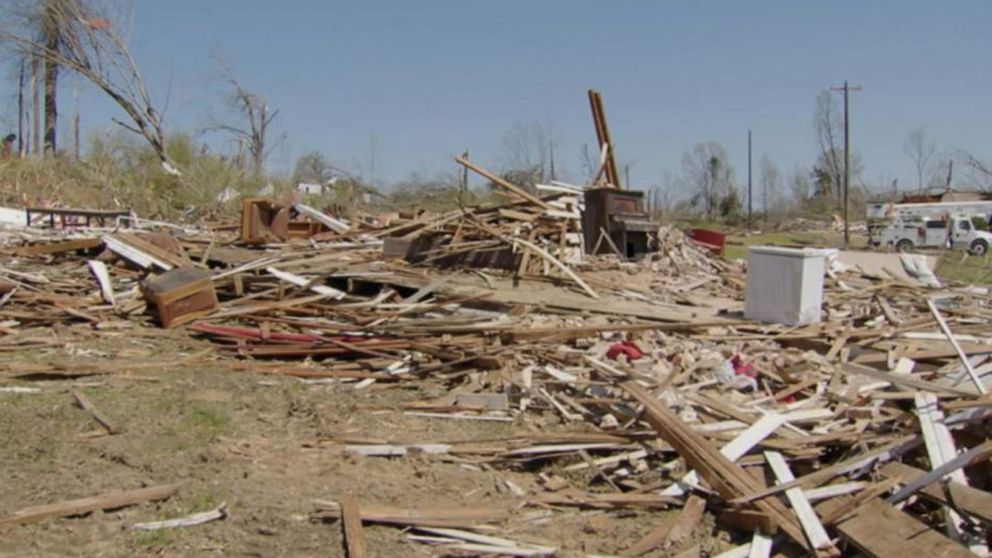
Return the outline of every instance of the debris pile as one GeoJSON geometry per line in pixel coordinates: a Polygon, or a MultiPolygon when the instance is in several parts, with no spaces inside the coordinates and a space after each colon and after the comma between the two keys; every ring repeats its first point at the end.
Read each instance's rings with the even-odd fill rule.
{"type": "MultiPolygon", "coordinates": [[[[350,556],[364,553],[363,523],[402,527],[395,535],[448,552],[551,557],[569,545],[552,537],[510,535],[554,523],[569,514],[675,509],[681,511],[632,540],[611,540],[614,554],[692,552],[692,532],[723,533],[721,556],[826,555],[859,552],[874,557],[920,552],[951,557],[986,552],[992,521],[989,427],[992,379],[992,297],[986,288],[926,288],[896,277],[867,276],[850,269],[825,278],[825,321],[794,327],[748,322],[741,317],[745,268],[716,258],[671,227],[658,230],[658,251],[635,263],[618,254],[578,261],[581,245],[579,197],[563,190],[541,197],[511,191],[515,201],[497,207],[470,209],[373,226],[296,210],[301,219],[334,224],[294,237],[273,214],[266,232],[243,242],[239,233],[174,228],[168,232],[83,229],[48,241],[36,228],[6,235],[0,292],[0,351],[45,350],[44,329],[60,324],[85,324],[99,332],[146,331],[172,326],[211,342],[214,352],[196,357],[223,359],[237,372],[335,381],[344,390],[439,380],[448,393],[406,405],[402,414],[439,420],[484,421],[505,424],[514,435],[486,440],[365,439],[343,433],[318,440],[320,448],[366,459],[426,459],[533,475],[532,484],[503,483],[516,504],[464,507],[378,501],[371,490],[358,501],[329,494],[312,502],[313,520],[342,520],[350,556]]],[[[25,382],[34,374],[65,376],[114,373],[67,364],[14,368],[0,363],[3,383],[25,382]]],[[[221,505],[207,521],[239,513],[221,505]]],[[[119,500],[131,502],[168,496],[157,493],[119,500]]],[[[22,509],[0,523],[29,516],[22,509]]]]}

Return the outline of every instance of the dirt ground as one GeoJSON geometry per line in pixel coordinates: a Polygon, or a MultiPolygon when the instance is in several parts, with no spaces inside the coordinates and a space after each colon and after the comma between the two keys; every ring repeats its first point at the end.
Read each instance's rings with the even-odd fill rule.
{"type": "MultiPolygon", "coordinates": [[[[542,492],[536,473],[543,469],[515,470],[508,466],[443,456],[355,457],[328,440],[342,436],[414,443],[496,439],[538,431],[573,430],[551,415],[499,423],[422,418],[405,415],[399,405],[442,396],[448,389],[432,379],[358,388],[352,383],[307,383],[295,378],[247,373],[238,369],[236,360],[209,352],[209,345],[180,331],[143,330],[95,333],[85,325],[37,331],[37,340],[49,348],[0,352],[0,363],[10,371],[0,377],[0,386],[22,386],[41,390],[33,393],[0,392],[0,516],[24,507],[168,483],[182,483],[177,495],[167,500],[87,515],[0,528],[0,556],[37,557],[62,556],[115,557],[122,556],[344,556],[341,525],[312,520],[315,499],[335,500],[350,492],[363,502],[414,508],[426,505],[491,506],[520,504],[502,481],[509,480],[530,493],[542,492]],[[128,528],[135,523],[172,518],[212,508],[227,503],[227,519],[189,528],[145,532],[128,528]],[[74,405],[69,391],[79,388],[123,433],[106,436],[89,414],[74,405]],[[108,372],[73,378],[12,378],[17,371],[49,368],[108,372]]],[[[493,533],[521,541],[561,546],[563,556],[618,553],[652,529],[670,512],[558,510],[549,520],[527,507],[493,533]]],[[[365,525],[370,556],[443,556],[444,550],[409,541],[400,527],[365,525]]],[[[728,535],[712,536],[713,519],[707,515],[690,541],[648,556],[674,555],[687,550],[693,555],[707,555],[729,547],[728,535]]],[[[544,466],[584,489],[591,481],[590,473],[561,472],[561,462],[544,466]]]]}

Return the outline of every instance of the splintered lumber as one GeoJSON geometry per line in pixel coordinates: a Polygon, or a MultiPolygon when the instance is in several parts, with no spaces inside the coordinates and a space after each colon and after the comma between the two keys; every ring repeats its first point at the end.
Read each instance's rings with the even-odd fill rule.
{"type": "Polygon", "coordinates": [[[981,380],[969,360],[968,356],[963,350],[931,298],[927,298],[926,302],[929,309],[949,342],[961,360],[969,376],[974,383],[979,393],[985,394],[986,390],[981,380]]]}
{"type": "Polygon", "coordinates": [[[107,419],[89,400],[80,390],[72,390],[71,395],[78,406],[89,413],[97,423],[98,423],[111,435],[118,433],[120,430],[107,419]]]}
{"type": "Polygon", "coordinates": [[[358,503],[356,498],[352,495],[346,495],[341,502],[341,511],[344,536],[348,558],[366,558],[366,545],[358,503]]]}
{"type": "MultiPolygon", "coordinates": [[[[934,482],[921,488],[918,493],[928,499],[946,505],[953,505],[954,508],[986,523],[992,526],[992,494],[951,480],[945,483],[934,482]]],[[[911,482],[925,475],[925,471],[916,468],[899,462],[891,462],[882,467],[879,472],[884,476],[891,478],[900,478],[905,482],[911,482]]]]}
{"type": "Polygon", "coordinates": [[[529,202],[544,209],[549,209],[553,208],[549,204],[498,176],[460,156],[456,156],[455,161],[460,164],[482,176],[498,186],[507,190],[529,202]]]}
{"type": "Polygon", "coordinates": [[[165,529],[194,526],[203,524],[214,521],[223,519],[227,517],[226,504],[223,503],[219,506],[211,510],[192,514],[183,517],[167,520],[134,524],[131,528],[137,530],[151,531],[165,529]]]}
{"type": "Polygon", "coordinates": [[[108,235],[102,237],[102,241],[107,248],[125,259],[143,268],[148,269],[153,267],[157,267],[163,270],[169,270],[177,266],[165,258],[161,257],[161,254],[153,254],[148,249],[150,243],[140,242],[134,242],[138,239],[129,235],[125,237],[118,235],[108,235]],[[137,247],[135,244],[141,244],[137,247]]]}
{"type": "Polygon", "coordinates": [[[50,518],[80,515],[98,510],[112,510],[149,501],[156,501],[168,499],[178,491],[180,485],[172,484],[151,487],[127,491],[108,493],[102,495],[25,508],[14,512],[6,517],[0,519],[0,526],[19,524],[36,523],[50,518]]]}
{"type": "MultiPolygon", "coordinates": [[[[504,520],[510,515],[506,508],[464,507],[441,506],[410,509],[384,505],[362,504],[359,509],[359,514],[362,521],[367,522],[405,526],[442,527],[468,528],[482,524],[504,520]]],[[[339,502],[317,500],[315,504],[317,508],[317,513],[324,517],[339,519],[343,513],[339,502]]]]}
{"type": "Polygon", "coordinates": [[[865,504],[852,516],[839,522],[835,527],[840,535],[868,556],[882,558],[938,557],[943,558],[974,558],[974,554],[913,517],[878,499],[873,499],[865,504]]]}
{"type": "MultiPolygon", "coordinates": [[[[644,418],[677,452],[682,458],[726,500],[760,491],[761,487],[756,479],[721,453],[708,441],[663,405],[646,390],[634,381],[624,381],[619,386],[644,406],[644,418]]],[[[754,501],[753,506],[768,514],[786,534],[804,548],[810,549],[800,526],[792,513],[777,498],[763,498],[754,501]]]]}
{"type": "MultiPolygon", "coordinates": [[[[833,546],[824,528],[801,488],[796,487],[785,491],[787,499],[795,512],[812,546],[818,550],[826,550],[833,546]]],[[[794,477],[787,463],[782,455],[775,451],[767,451],[764,453],[767,462],[779,482],[788,482],[793,481],[794,477]]],[[[836,554],[836,549],[832,549],[832,553],[836,554]]]]}
{"type": "MultiPolygon", "coordinates": [[[[777,413],[768,413],[752,424],[732,440],[720,449],[720,453],[732,462],[738,460],[754,447],[786,422],[785,416],[777,413]]],[[[665,489],[662,494],[675,496],[683,494],[685,490],[682,485],[696,485],[699,477],[695,471],[691,471],[678,482],[665,489]]]]}

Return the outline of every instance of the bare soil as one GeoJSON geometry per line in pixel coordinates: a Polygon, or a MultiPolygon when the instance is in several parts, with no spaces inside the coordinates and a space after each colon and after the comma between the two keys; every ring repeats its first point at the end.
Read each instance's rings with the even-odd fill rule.
{"type": "MultiPolygon", "coordinates": [[[[0,556],[37,557],[62,556],[112,557],[125,556],[345,556],[340,524],[312,520],[315,499],[335,500],[350,492],[363,502],[414,508],[427,505],[490,506],[520,504],[502,481],[509,480],[530,493],[541,492],[537,472],[443,456],[359,457],[346,454],[328,439],[344,436],[408,443],[497,439],[534,431],[577,430],[551,415],[518,417],[513,424],[423,418],[404,415],[400,405],[442,396],[449,388],[430,379],[356,389],[355,383],[308,384],[294,378],[250,373],[237,369],[237,361],[209,353],[185,365],[183,359],[210,347],[182,332],[136,328],[132,331],[95,331],[83,325],[34,332],[56,346],[17,353],[0,353],[0,361],[13,369],[68,362],[82,370],[102,370],[109,373],[73,378],[16,379],[0,376],[0,385],[39,388],[40,393],[0,393],[0,516],[24,507],[154,485],[182,482],[179,494],[163,502],[147,503],[112,511],[0,528],[0,556]],[[146,533],[128,528],[135,523],[172,518],[215,507],[227,503],[228,519],[188,528],[146,533]],[[89,414],[73,404],[70,390],[79,388],[123,432],[107,436],[89,414]]],[[[544,520],[530,520],[523,509],[495,534],[517,540],[561,546],[563,556],[619,553],[673,512],[563,510],[544,520]]],[[[441,549],[411,542],[399,527],[365,525],[370,556],[443,556],[441,549]]],[[[675,548],[656,551],[648,556],[674,555],[689,549],[691,554],[708,555],[730,546],[712,535],[714,522],[708,515],[692,538],[675,548]]],[[[546,466],[580,488],[590,487],[591,474],[563,473],[556,462],[546,466]]]]}

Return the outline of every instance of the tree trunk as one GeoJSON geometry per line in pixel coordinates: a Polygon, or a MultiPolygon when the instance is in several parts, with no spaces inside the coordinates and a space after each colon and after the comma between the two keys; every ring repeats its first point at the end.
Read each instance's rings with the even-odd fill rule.
{"type": "Polygon", "coordinates": [[[39,86],[40,82],[41,60],[36,55],[32,60],[31,67],[31,81],[32,117],[32,154],[35,156],[41,156],[41,100],[40,95],[41,89],[39,86]]]}
{"type": "Polygon", "coordinates": [[[25,128],[25,115],[24,98],[25,76],[25,62],[22,58],[19,70],[18,95],[17,101],[18,111],[18,157],[23,158],[25,154],[25,150],[26,146],[24,138],[25,128]]]}
{"type": "MultiPolygon", "coordinates": [[[[46,157],[54,156],[56,151],[57,107],[58,64],[46,59],[45,64],[44,86],[45,90],[45,122],[44,151],[46,157]]],[[[46,9],[46,18],[45,31],[46,48],[51,52],[58,52],[60,40],[55,15],[51,13],[53,6],[52,0],[50,0],[46,9]]]]}

